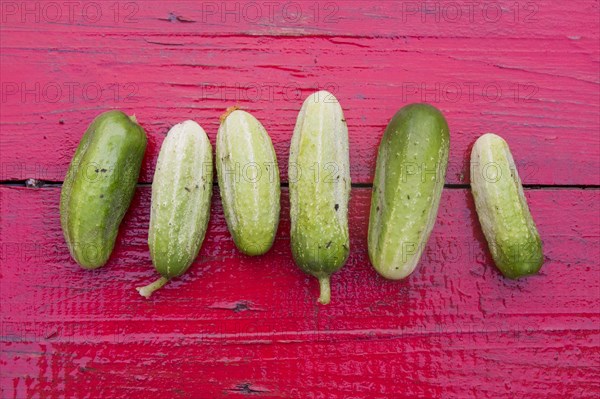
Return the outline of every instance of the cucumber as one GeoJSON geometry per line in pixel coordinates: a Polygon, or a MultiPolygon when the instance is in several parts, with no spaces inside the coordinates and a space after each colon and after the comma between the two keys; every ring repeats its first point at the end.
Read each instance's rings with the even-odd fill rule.
{"type": "Polygon", "coordinates": [[[212,147],[203,129],[195,122],[189,120],[171,127],[162,145],[158,158],[152,188],[150,221],[148,243],[153,264],[156,270],[162,277],[145,287],[137,287],[138,293],[147,298],[155,291],[165,285],[170,279],[182,275],[189,267],[197,256],[204,239],[210,215],[210,205],[212,194],[213,167],[212,160],[212,147]]]}
{"type": "Polygon", "coordinates": [[[330,275],[340,269],[345,263],[349,253],[348,206],[350,191],[350,183],[348,132],[342,109],[337,99],[327,91],[315,92],[305,100],[299,113],[292,138],[288,169],[290,201],[291,233],[291,247],[294,260],[303,271],[317,278],[320,284],[320,292],[319,303],[324,304],[330,303],[330,275]]]}
{"type": "Polygon", "coordinates": [[[379,147],[371,203],[368,236],[368,250],[370,260],[376,271],[385,278],[395,280],[405,278],[415,270],[434,225],[444,184],[449,152],[449,131],[447,123],[441,112],[434,107],[426,104],[411,104],[402,108],[396,113],[387,126],[379,147]]]}
{"type": "Polygon", "coordinates": [[[216,149],[216,161],[218,180],[223,208],[228,228],[238,249],[246,255],[260,255],[266,253],[272,246],[279,222],[280,202],[280,188],[279,171],[273,145],[263,125],[249,113],[234,108],[228,110],[222,117],[222,122],[218,131],[216,149]]]}
{"type": "Polygon", "coordinates": [[[521,182],[510,150],[506,142],[500,137],[491,133],[483,134],[475,143],[471,153],[471,186],[480,223],[494,261],[497,267],[505,277],[516,279],[525,276],[535,274],[539,271],[543,263],[542,243],[525,198],[521,182]]]}
{"type": "Polygon", "coordinates": [[[120,111],[115,110],[102,113],[96,117],[84,134],[78,146],[70,165],[61,190],[60,203],[60,220],[65,239],[72,257],[84,269],[95,269],[101,267],[108,261],[114,246],[120,224],[129,206],[134,194],[147,142],[146,134],[133,115],[130,117],[120,111]]]}

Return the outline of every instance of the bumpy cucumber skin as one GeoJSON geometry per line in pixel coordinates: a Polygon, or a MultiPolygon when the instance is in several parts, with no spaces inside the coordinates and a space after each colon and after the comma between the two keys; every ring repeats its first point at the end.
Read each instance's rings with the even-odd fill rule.
{"type": "Polygon", "coordinates": [[[348,207],[350,184],[348,132],[342,109],[338,101],[331,93],[320,91],[313,94],[306,99],[299,113],[291,143],[288,172],[289,180],[291,231],[291,247],[294,260],[303,271],[318,278],[321,283],[321,294],[320,302],[324,304],[329,302],[329,276],[343,266],[349,254],[348,207]]]}
{"type": "Polygon", "coordinates": [[[61,226],[72,257],[84,269],[93,269],[103,266],[108,260],[113,250],[119,227],[134,194],[147,142],[145,131],[136,123],[135,118],[116,110],[106,112],[96,117],[85,133],[80,142],[70,165],[61,190],[60,207],[61,226]]]}
{"type": "Polygon", "coordinates": [[[216,149],[216,165],[222,203],[228,228],[238,249],[246,255],[262,255],[272,247],[279,221],[280,205],[280,187],[279,172],[276,156],[271,140],[262,124],[254,117],[245,111],[235,110],[226,116],[218,131],[216,149]]]}
{"type": "Polygon", "coordinates": [[[195,121],[186,121],[174,126],[169,132],[163,143],[158,158],[152,188],[151,210],[148,242],[152,261],[158,273],[167,280],[181,275],[187,270],[197,256],[204,239],[210,215],[210,205],[212,194],[213,172],[212,147],[203,129],[195,121]]]}
{"type": "Polygon", "coordinates": [[[441,112],[434,107],[426,104],[410,104],[400,109],[391,120],[386,129],[379,147],[372,195],[368,236],[368,248],[370,260],[376,271],[385,278],[395,280],[405,278],[415,270],[427,242],[436,218],[446,173],[449,149],[449,131],[447,123],[441,112]]]}
{"type": "Polygon", "coordinates": [[[500,137],[490,132],[481,136],[474,145],[471,154],[471,186],[480,223],[494,261],[497,267],[505,277],[515,279],[538,273],[543,263],[542,242],[528,207],[524,194],[521,182],[511,153],[507,143],[500,137]]]}

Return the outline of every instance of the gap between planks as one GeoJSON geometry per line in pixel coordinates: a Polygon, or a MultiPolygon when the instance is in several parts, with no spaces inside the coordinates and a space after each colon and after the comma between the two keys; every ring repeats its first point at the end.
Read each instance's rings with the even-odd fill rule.
{"type": "MultiPolygon", "coordinates": [[[[584,190],[595,190],[600,189],[600,185],[571,185],[567,184],[551,185],[545,184],[523,184],[523,188],[527,190],[561,189],[584,190]]],[[[48,182],[40,181],[41,186],[37,187],[27,187],[26,180],[14,180],[12,181],[0,181],[0,186],[11,187],[25,187],[34,189],[47,188],[62,187],[63,182],[48,182]]],[[[445,184],[444,189],[470,189],[470,184],[466,183],[467,184],[445,184]]],[[[372,188],[374,184],[370,183],[352,183],[351,188],[372,188]]],[[[135,187],[151,187],[153,183],[149,182],[138,182],[135,187]]],[[[281,183],[281,188],[288,188],[289,184],[287,182],[281,183]]],[[[213,185],[214,188],[218,187],[218,183],[214,182],[213,185]]]]}

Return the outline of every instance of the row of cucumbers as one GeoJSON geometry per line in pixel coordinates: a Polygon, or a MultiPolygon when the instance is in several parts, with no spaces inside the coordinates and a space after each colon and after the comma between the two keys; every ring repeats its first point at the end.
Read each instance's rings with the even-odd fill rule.
{"type": "MultiPolygon", "coordinates": [[[[379,147],[372,196],[368,235],[369,260],[380,275],[393,280],[405,278],[416,268],[435,222],[445,178],[449,148],[449,128],[441,112],[427,104],[411,104],[399,110],[387,126],[379,147]]],[[[312,94],[304,102],[297,119],[291,143],[288,167],[292,250],[294,260],[302,270],[319,279],[321,304],[330,302],[330,276],[344,265],[349,254],[348,205],[351,187],[347,125],[340,104],[331,93],[321,91],[312,94]]],[[[135,119],[119,111],[109,111],[98,116],[87,129],[71,162],[61,193],[61,224],[71,255],[85,269],[103,267],[112,252],[120,225],[133,197],[147,141],[145,132],[135,119]]],[[[173,126],[162,145],[153,179],[148,243],[153,264],[161,278],[137,291],[146,297],[186,271],[198,255],[209,222],[213,180],[212,147],[202,127],[192,120],[173,126]]],[[[223,208],[228,228],[238,249],[246,255],[262,255],[272,247],[279,221],[280,205],[279,171],[273,145],[263,125],[249,113],[233,108],[222,116],[216,142],[216,167],[223,208]]],[[[541,240],[528,208],[516,167],[506,142],[496,134],[485,134],[476,141],[471,154],[472,190],[480,222],[496,265],[506,277],[515,278],[536,273],[543,263],[541,240]]]]}

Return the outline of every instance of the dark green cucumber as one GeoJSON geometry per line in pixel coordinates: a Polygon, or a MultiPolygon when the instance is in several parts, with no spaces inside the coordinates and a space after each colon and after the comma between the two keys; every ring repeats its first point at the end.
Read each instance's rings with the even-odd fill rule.
{"type": "Polygon", "coordinates": [[[421,256],[435,222],[446,173],[449,148],[449,131],[447,123],[441,112],[432,106],[424,104],[411,104],[400,109],[394,116],[387,127],[379,147],[371,205],[368,236],[368,247],[370,260],[377,272],[387,279],[403,279],[414,271],[421,256]]]}
{"type": "Polygon", "coordinates": [[[521,182],[514,161],[507,143],[500,137],[490,132],[481,136],[474,144],[471,155],[471,185],[479,220],[495,264],[505,277],[515,279],[537,273],[540,269],[543,263],[542,243],[525,198],[521,182]]]}
{"type": "Polygon", "coordinates": [[[60,206],[60,216],[62,229],[71,254],[77,263],[87,269],[93,269],[103,266],[108,260],[112,252],[120,225],[133,197],[147,142],[146,134],[134,118],[116,110],[106,112],[96,117],[85,133],[79,144],[69,168],[61,191],[60,206]]]}

